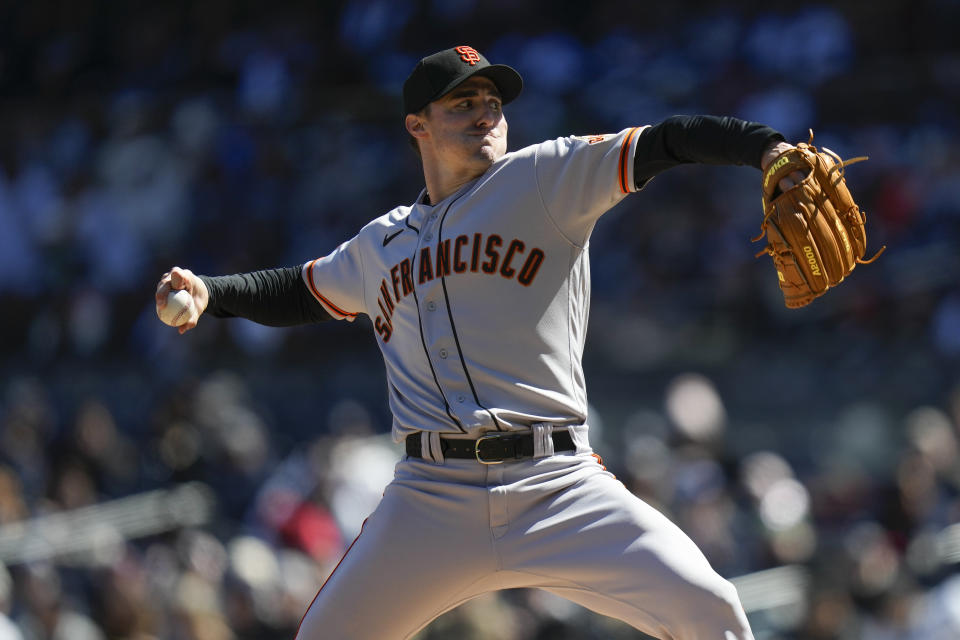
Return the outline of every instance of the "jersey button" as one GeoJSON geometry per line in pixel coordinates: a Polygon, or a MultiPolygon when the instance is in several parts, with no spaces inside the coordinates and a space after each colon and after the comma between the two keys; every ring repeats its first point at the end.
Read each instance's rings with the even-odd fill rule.
{"type": "Polygon", "coordinates": [[[424,240],[428,242],[432,240],[433,239],[433,235],[432,233],[428,233],[424,236],[424,240]]]}
{"type": "Polygon", "coordinates": [[[459,395],[457,396],[457,400],[460,404],[461,403],[465,402],[465,396],[463,395],[459,395]]]}
{"type": "Polygon", "coordinates": [[[445,359],[448,357],[448,351],[445,349],[441,349],[440,348],[439,353],[440,358],[445,359]]]}
{"type": "Polygon", "coordinates": [[[436,310],[436,303],[433,301],[429,301],[426,306],[428,310],[432,312],[436,310]]]}

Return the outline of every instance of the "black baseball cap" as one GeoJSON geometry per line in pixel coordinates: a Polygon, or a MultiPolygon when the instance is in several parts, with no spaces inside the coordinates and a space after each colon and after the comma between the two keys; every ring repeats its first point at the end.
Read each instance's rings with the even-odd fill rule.
{"type": "Polygon", "coordinates": [[[418,63],[403,85],[403,100],[404,114],[417,113],[431,102],[441,97],[472,76],[481,75],[490,78],[499,90],[503,104],[509,103],[520,94],[523,84],[520,74],[511,67],[504,65],[491,65],[486,58],[471,46],[458,46],[425,57],[418,63]]]}

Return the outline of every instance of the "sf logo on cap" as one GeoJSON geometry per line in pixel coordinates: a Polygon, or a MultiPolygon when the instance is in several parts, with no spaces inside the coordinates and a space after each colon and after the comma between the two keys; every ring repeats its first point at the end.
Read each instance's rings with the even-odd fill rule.
{"type": "Polygon", "coordinates": [[[467,46],[459,46],[454,49],[460,56],[461,59],[466,63],[472,66],[480,61],[480,55],[473,47],[467,46]]]}

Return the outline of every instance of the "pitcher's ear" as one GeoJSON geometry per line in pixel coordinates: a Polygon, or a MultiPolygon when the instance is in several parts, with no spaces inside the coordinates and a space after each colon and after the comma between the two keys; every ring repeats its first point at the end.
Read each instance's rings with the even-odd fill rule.
{"type": "Polygon", "coordinates": [[[424,123],[422,117],[416,114],[406,114],[405,121],[405,128],[410,135],[416,137],[422,137],[425,133],[424,123]]]}

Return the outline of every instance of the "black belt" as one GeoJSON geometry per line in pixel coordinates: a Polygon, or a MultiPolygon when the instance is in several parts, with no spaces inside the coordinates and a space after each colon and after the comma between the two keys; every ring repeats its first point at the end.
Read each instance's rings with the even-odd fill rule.
{"type": "MultiPolygon", "coordinates": [[[[486,434],[475,440],[447,438],[440,437],[441,451],[445,458],[475,459],[483,464],[498,464],[508,460],[517,460],[534,457],[534,438],[532,433],[491,432],[486,434]]],[[[555,451],[575,450],[576,446],[568,430],[564,429],[551,434],[555,451]]],[[[405,437],[406,454],[411,457],[422,458],[421,432],[417,432],[405,437]]]]}

